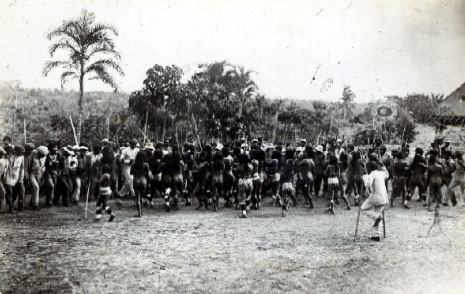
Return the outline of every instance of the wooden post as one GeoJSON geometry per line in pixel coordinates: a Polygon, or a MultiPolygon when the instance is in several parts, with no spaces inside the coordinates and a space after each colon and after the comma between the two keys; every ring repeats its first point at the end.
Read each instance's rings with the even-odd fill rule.
{"type": "Polygon", "coordinates": [[[70,114],[70,119],[71,125],[73,132],[74,137],[76,145],[79,145],[79,143],[76,136],[76,132],[74,126],[71,115],[70,114]]]}
{"type": "Polygon", "coordinates": [[[145,142],[147,134],[147,130],[148,118],[148,108],[146,111],[145,124],[144,135],[143,142],[143,146],[145,146],[145,142]]]}
{"type": "Polygon", "coordinates": [[[24,118],[23,122],[24,132],[24,144],[28,143],[27,142],[26,126],[26,121],[24,118]]]}

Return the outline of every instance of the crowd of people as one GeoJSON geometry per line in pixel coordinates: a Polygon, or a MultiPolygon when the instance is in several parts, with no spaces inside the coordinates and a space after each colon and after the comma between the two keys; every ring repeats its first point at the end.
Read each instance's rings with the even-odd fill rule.
{"type": "Polygon", "coordinates": [[[220,197],[224,199],[224,207],[234,207],[244,219],[250,210],[259,209],[263,197],[272,196],[274,205],[281,207],[282,216],[286,216],[291,205],[298,205],[298,195],[302,195],[305,204],[314,209],[314,197],[326,197],[328,204],[328,212],[334,214],[336,205],[342,200],[349,211],[352,206],[362,205],[361,209],[374,218],[377,228],[384,205],[394,206],[397,198],[401,199],[401,206],[408,209],[416,188],[419,196],[418,201],[430,210],[434,201],[436,206],[456,205],[458,200],[453,190],[459,185],[463,196],[465,187],[463,152],[452,152],[449,142],[433,142],[428,152],[416,147],[414,154],[410,154],[410,147],[406,144],[388,151],[379,139],[369,148],[351,145],[340,139],[328,140],[325,144],[314,146],[303,139],[297,145],[264,143],[261,138],[252,139],[250,143],[245,139],[227,144],[215,143],[200,145],[188,142],[180,146],[173,140],[156,143],[146,142],[142,148],[136,139],[131,139],[123,148],[105,138],[98,144],[65,145],[58,141],[50,140],[47,146],[35,146],[31,143],[12,146],[10,136],[5,136],[0,151],[0,211],[5,197],[8,212],[21,211],[27,207],[26,195],[30,195],[29,206],[34,210],[39,210],[39,195],[45,195],[44,206],[62,205],[67,206],[80,202],[96,200],[96,219],[100,219],[104,211],[110,215],[109,220],[114,220],[115,215],[106,201],[110,198],[136,198],[137,216],[142,216],[142,206],[153,207],[153,198],[160,197],[166,210],[178,210],[181,201],[190,206],[195,198],[199,209],[218,210],[220,197]],[[389,182],[392,188],[390,198],[387,193],[389,182]],[[443,196],[441,189],[444,185],[447,189],[443,196]]]}

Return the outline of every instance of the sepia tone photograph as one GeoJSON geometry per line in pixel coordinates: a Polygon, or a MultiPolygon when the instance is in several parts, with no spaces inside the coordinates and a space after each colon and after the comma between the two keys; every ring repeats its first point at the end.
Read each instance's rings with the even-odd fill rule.
{"type": "Polygon", "coordinates": [[[0,294],[33,293],[368,293],[465,294],[465,0],[190,0],[0,0],[0,281],[0,294]]]}

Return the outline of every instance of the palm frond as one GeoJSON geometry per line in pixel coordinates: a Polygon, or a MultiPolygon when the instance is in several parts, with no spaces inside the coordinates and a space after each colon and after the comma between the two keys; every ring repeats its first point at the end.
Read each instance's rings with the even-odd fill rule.
{"type": "Polygon", "coordinates": [[[121,55],[113,48],[112,48],[105,45],[101,46],[97,46],[93,47],[89,53],[87,55],[87,59],[89,59],[95,55],[100,53],[104,54],[108,54],[113,55],[114,58],[118,60],[122,59],[121,58],[121,55]]]}
{"type": "Polygon", "coordinates": [[[52,45],[49,50],[49,53],[52,58],[53,56],[57,50],[62,49],[66,49],[70,50],[71,56],[71,57],[78,58],[82,55],[81,54],[80,51],[67,40],[63,38],[64,39],[62,39],[56,43],[52,44],[52,45]]]}
{"type": "Polygon", "coordinates": [[[63,85],[67,82],[68,79],[74,79],[78,77],[78,76],[77,72],[73,71],[65,71],[67,72],[63,72],[60,79],[61,81],[61,85],[63,89],[63,85]]]}
{"type": "Polygon", "coordinates": [[[58,67],[61,67],[65,69],[71,69],[76,68],[74,64],[69,61],[47,61],[44,67],[43,71],[43,75],[46,76],[47,76],[50,71],[58,67]]]}
{"type": "Polygon", "coordinates": [[[80,44],[79,35],[79,24],[75,21],[70,20],[72,21],[67,21],[63,23],[60,27],[48,33],[47,38],[49,40],[51,40],[57,37],[61,37],[74,42],[76,43],[76,45],[80,44]]]}
{"type": "Polygon", "coordinates": [[[124,76],[124,73],[122,69],[119,65],[118,63],[113,60],[109,59],[102,59],[93,63],[87,67],[84,71],[86,73],[93,71],[94,69],[98,69],[103,68],[106,70],[107,68],[111,68],[117,72],[121,75],[124,76]]]}
{"type": "Polygon", "coordinates": [[[104,83],[110,86],[114,89],[117,90],[118,88],[117,84],[113,78],[104,66],[94,66],[94,67],[90,69],[87,73],[96,75],[88,79],[93,80],[100,80],[104,83]]]}

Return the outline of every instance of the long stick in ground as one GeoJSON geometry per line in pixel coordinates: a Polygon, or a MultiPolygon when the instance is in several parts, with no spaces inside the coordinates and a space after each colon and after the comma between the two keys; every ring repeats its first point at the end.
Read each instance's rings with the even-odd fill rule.
{"type": "Polygon", "coordinates": [[[71,125],[73,132],[74,137],[76,145],[79,145],[77,138],[75,129],[72,119],[71,115],[70,114],[70,119],[71,125]]]}
{"type": "Polygon", "coordinates": [[[27,138],[26,127],[26,122],[24,118],[23,122],[24,132],[24,144],[28,143],[27,142],[27,138]]]}
{"type": "Polygon", "coordinates": [[[386,233],[385,218],[385,213],[383,209],[382,215],[383,229],[383,235],[385,239],[386,237],[386,233]]]}
{"type": "Polygon", "coordinates": [[[361,203],[359,203],[359,207],[357,219],[356,225],[354,238],[354,242],[356,242],[357,232],[358,232],[359,220],[361,212],[361,205],[362,207],[361,203]]]}
{"type": "Polygon", "coordinates": [[[145,141],[147,136],[147,132],[148,116],[148,109],[146,112],[145,122],[144,135],[143,142],[143,146],[145,146],[145,141]]]}
{"type": "Polygon", "coordinates": [[[86,200],[85,211],[85,219],[87,219],[88,202],[89,193],[90,189],[90,183],[89,181],[88,188],[86,196],[86,200]]]}

